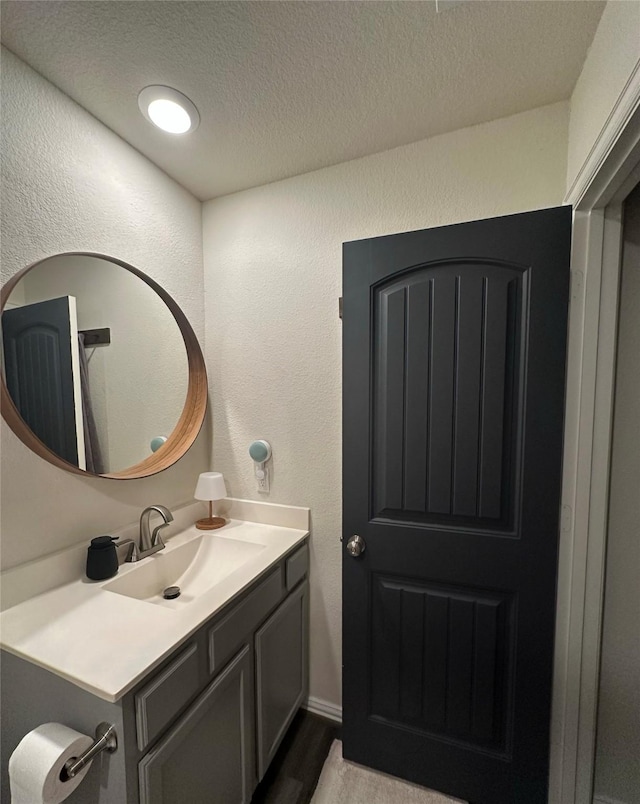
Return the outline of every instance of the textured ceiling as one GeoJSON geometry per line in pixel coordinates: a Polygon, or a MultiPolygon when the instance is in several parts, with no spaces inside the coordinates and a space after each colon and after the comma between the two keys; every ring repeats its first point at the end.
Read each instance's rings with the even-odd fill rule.
{"type": "Polygon", "coordinates": [[[173,2],[2,0],[2,43],[200,198],[207,199],[377,152],[441,133],[569,98],[604,7],[604,2],[557,0],[472,0],[436,13],[435,2],[339,2],[173,2]],[[197,131],[180,139],[154,129],[138,112],[137,95],[142,87],[158,83],[170,85],[190,96],[199,109],[202,121],[197,131]]]}

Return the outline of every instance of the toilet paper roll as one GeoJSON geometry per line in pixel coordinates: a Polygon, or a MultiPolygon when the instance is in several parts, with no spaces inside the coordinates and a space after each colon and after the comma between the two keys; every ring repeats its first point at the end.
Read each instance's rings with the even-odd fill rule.
{"type": "Polygon", "coordinates": [[[77,757],[89,748],[94,742],[92,738],[59,723],[47,723],[39,726],[25,735],[12,754],[9,760],[9,770],[11,797],[12,804],[57,804],[65,800],[79,785],[90,768],[91,762],[74,777],[64,782],[59,777],[64,764],[71,758],[77,757]]]}

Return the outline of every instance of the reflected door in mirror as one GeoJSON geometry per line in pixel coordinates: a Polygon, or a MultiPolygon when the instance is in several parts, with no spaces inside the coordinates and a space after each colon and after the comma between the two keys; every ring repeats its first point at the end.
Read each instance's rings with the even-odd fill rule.
{"type": "Polygon", "coordinates": [[[78,397],[79,383],[78,369],[79,355],[75,298],[70,296],[12,308],[3,313],[2,324],[6,383],[10,394],[22,417],[37,437],[54,452],[80,468],[85,468],[82,410],[78,397]]]}

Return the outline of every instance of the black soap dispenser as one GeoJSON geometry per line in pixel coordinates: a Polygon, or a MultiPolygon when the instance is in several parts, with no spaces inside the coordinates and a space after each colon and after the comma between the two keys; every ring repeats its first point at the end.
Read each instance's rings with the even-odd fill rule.
{"type": "Polygon", "coordinates": [[[86,574],[89,579],[96,580],[104,580],[112,577],[117,574],[119,565],[115,542],[115,538],[108,535],[104,535],[91,540],[87,553],[86,574]]]}

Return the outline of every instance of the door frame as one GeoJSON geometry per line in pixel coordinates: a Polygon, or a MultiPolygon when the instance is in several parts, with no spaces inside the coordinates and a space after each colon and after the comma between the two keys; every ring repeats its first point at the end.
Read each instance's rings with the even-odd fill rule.
{"type": "Polygon", "coordinates": [[[600,659],[609,486],[622,235],[622,201],[640,179],[640,65],[639,61],[564,201],[574,207],[569,330],[561,533],[560,538],[549,796],[549,804],[592,804],[600,659]]]}

